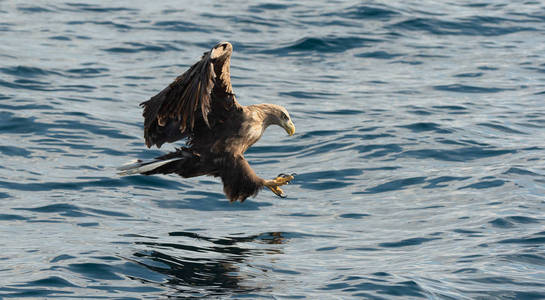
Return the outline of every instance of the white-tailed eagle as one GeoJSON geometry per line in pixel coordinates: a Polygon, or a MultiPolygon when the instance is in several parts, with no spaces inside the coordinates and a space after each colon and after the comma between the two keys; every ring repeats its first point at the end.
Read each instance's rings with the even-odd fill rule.
{"type": "Polygon", "coordinates": [[[140,162],[121,168],[123,175],[134,174],[142,174],[146,175],[174,173],[186,178],[204,175],[209,175],[221,178],[227,198],[231,201],[244,201],[247,197],[254,196],[265,186],[282,198],[284,194],[280,187],[293,179],[293,175],[281,174],[275,179],[267,180],[260,178],[252,169],[244,157],[245,151],[259,140],[268,126],[277,125],[283,128],[290,136],[294,134],[295,127],[287,110],[282,106],[271,104],[261,104],[245,106],[238,103],[232,88],[230,77],[230,60],[233,48],[229,42],[221,42],[203,54],[202,58],[155,96],[140,104],[144,109],[144,135],[147,147],[151,147],[186,139],[186,146],[148,162],[140,162]]]}

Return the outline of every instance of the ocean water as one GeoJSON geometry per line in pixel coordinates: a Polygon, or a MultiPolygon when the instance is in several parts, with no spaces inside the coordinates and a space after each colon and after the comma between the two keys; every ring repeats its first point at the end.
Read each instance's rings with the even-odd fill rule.
{"type": "Polygon", "coordinates": [[[19,1],[0,1],[0,298],[125,299],[187,298],[280,299],[545,299],[545,5],[539,1],[273,1],[114,1],[19,1]],[[140,103],[158,92],[219,40],[233,43],[232,82],[239,101],[245,105],[266,102],[283,105],[290,111],[298,132],[290,138],[278,127],[270,127],[260,142],[249,150],[246,157],[260,177],[271,178],[282,172],[297,172],[295,180],[285,188],[288,198],[280,199],[267,190],[243,203],[228,203],[218,179],[203,177],[183,180],[175,176],[117,176],[115,168],[133,159],[149,159],[182,144],[167,145],[160,149],[148,149],[144,146],[140,103]]]}

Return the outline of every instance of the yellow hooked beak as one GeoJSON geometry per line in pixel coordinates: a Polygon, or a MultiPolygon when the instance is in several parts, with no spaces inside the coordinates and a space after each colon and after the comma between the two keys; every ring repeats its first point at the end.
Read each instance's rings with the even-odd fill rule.
{"type": "Polygon", "coordinates": [[[283,127],[289,136],[292,136],[295,132],[295,127],[292,121],[290,120],[289,120],[283,124],[283,127]]]}

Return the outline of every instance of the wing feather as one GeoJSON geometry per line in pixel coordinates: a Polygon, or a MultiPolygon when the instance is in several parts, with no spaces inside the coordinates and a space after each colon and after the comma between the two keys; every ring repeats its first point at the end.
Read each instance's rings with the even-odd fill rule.
{"type": "MultiPolygon", "coordinates": [[[[217,79],[214,67],[214,61],[211,57],[212,50],[205,53],[200,60],[189,68],[186,72],[179,76],[168,86],[156,95],[139,105],[144,108],[143,115],[145,119],[144,124],[144,134],[147,146],[150,147],[155,144],[159,147],[166,142],[173,142],[191,134],[201,119],[210,128],[210,123],[208,119],[211,108],[212,97],[212,91],[216,84],[217,79]],[[172,128],[177,128],[179,132],[175,132],[172,128]]],[[[229,64],[229,59],[225,62],[229,64]]],[[[231,89],[230,83],[228,89],[231,89]]]]}

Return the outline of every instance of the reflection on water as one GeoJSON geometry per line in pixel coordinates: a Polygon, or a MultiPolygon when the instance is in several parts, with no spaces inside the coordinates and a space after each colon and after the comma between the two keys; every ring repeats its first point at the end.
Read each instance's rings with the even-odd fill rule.
{"type": "MultiPolygon", "coordinates": [[[[192,232],[171,232],[168,236],[188,238],[187,242],[178,242],[174,243],[139,241],[135,243],[146,247],[142,250],[134,253],[134,257],[129,260],[147,268],[152,271],[165,275],[167,279],[166,282],[160,282],[161,285],[168,285],[173,290],[177,290],[176,294],[170,296],[182,296],[201,297],[225,295],[229,294],[254,292],[264,288],[252,286],[244,280],[253,275],[239,271],[242,265],[248,267],[248,260],[255,256],[264,256],[284,253],[281,249],[269,247],[252,248],[251,246],[260,245],[282,245],[286,240],[283,232],[271,232],[248,236],[232,236],[221,238],[211,238],[192,232]]],[[[141,277],[132,279],[143,280],[141,277]]]]}

